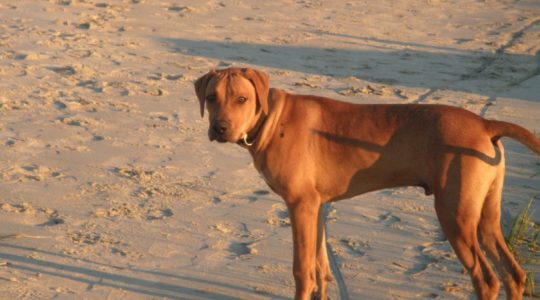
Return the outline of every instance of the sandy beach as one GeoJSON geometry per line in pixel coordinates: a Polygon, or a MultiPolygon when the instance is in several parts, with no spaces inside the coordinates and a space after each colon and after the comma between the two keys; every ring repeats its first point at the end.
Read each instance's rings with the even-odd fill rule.
{"type": "MultiPolygon", "coordinates": [[[[269,189],[254,168],[249,153],[237,145],[212,143],[207,138],[207,120],[201,118],[192,82],[213,68],[245,65],[269,73],[271,86],[297,93],[318,95],[355,103],[432,103],[459,106],[489,118],[513,122],[540,133],[540,4],[537,0],[517,1],[429,0],[383,1],[253,1],[41,0],[0,1],[0,299],[289,299],[294,295],[291,230],[285,203],[269,189]]],[[[424,195],[423,190],[411,187],[374,192],[328,206],[328,243],[339,275],[328,289],[333,300],[346,293],[349,299],[474,299],[471,282],[442,233],[433,209],[433,197],[424,195]]],[[[532,198],[530,226],[540,223],[540,174],[540,158],[515,141],[504,139],[507,167],[502,209],[505,232],[532,198]]],[[[519,252],[525,261],[522,265],[536,283],[536,294],[540,293],[540,252],[526,247],[519,252]]],[[[499,299],[506,299],[502,288],[499,299]]]]}

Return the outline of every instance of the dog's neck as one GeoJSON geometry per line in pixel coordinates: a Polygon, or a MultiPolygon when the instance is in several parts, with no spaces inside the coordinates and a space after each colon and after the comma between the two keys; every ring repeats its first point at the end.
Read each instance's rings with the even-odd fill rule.
{"type": "Polygon", "coordinates": [[[237,142],[241,147],[247,148],[251,147],[257,140],[264,125],[267,118],[266,114],[261,110],[257,115],[257,121],[253,127],[243,136],[241,140],[237,142]]]}
{"type": "Polygon", "coordinates": [[[239,145],[248,150],[255,160],[259,153],[264,152],[267,146],[271,143],[282,113],[285,101],[285,93],[279,89],[271,88],[268,97],[268,113],[265,115],[261,113],[257,121],[248,134],[248,142],[253,146],[246,146],[242,140],[239,145]]]}

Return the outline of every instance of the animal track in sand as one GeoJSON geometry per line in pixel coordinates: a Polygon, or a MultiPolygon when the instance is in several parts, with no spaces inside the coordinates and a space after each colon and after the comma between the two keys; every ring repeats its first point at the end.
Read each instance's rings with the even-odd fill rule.
{"type": "Polygon", "coordinates": [[[96,247],[98,247],[100,252],[104,250],[116,255],[129,258],[139,258],[143,255],[139,252],[130,250],[130,244],[117,235],[119,234],[114,235],[114,232],[108,232],[109,228],[97,223],[89,222],[84,225],[83,228],[68,231],[65,237],[71,244],[63,244],[66,246],[62,248],[62,252],[66,254],[81,257],[85,257],[96,253],[96,247]]]}
{"type": "Polygon", "coordinates": [[[166,177],[160,172],[152,170],[145,170],[141,167],[137,166],[129,165],[126,167],[116,167],[112,169],[112,172],[122,177],[127,178],[137,183],[147,183],[152,182],[157,180],[160,181],[166,177]]]}
{"type": "Polygon", "coordinates": [[[77,70],[72,66],[62,66],[58,67],[49,67],[48,69],[53,72],[63,76],[71,76],[76,74],[77,72],[77,70]]]}
{"type": "Polygon", "coordinates": [[[180,16],[184,16],[195,11],[195,8],[187,6],[181,6],[174,4],[165,8],[168,10],[166,11],[180,13],[180,16]]]}
{"type": "Polygon", "coordinates": [[[403,90],[394,88],[387,87],[383,85],[377,85],[369,84],[361,88],[355,87],[351,87],[343,89],[337,91],[338,94],[348,96],[356,96],[364,94],[365,95],[375,95],[379,96],[388,97],[396,96],[407,101],[408,97],[403,90]]]}
{"type": "Polygon", "coordinates": [[[23,100],[14,98],[8,98],[1,96],[0,97],[0,112],[2,111],[19,110],[24,109],[30,107],[29,103],[27,100],[23,100]]]}
{"type": "Polygon", "coordinates": [[[387,212],[382,214],[379,216],[379,221],[384,222],[385,225],[388,226],[392,226],[396,224],[397,223],[401,222],[401,218],[398,217],[394,215],[393,216],[391,212],[387,212]]]}
{"type": "Polygon", "coordinates": [[[459,273],[462,268],[458,261],[456,256],[452,250],[450,245],[445,241],[441,241],[439,242],[431,242],[420,245],[421,246],[410,247],[404,250],[403,255],[405,257],[414,257],[416,261],[415,265],[407,269],[406,274],[414,277],[420,275],[429,268],[435,268],[442,271],[447,271],[449,268],[459,273]]]}
{"type": "Polygon", "coordinates": [[[37,181],[45,181],[50,179],[54,179],[59,180],[70,178],[60,171],[52,169],[48,167],[40,165],[32,164],[28,164],[30,165],[15,166],[5,170],[0,170],[0,179],[7,181],[16,181],[20,182],[37,181]]]}
{"type": "Polygon", "coordinates": [[[303,80],[295,82],[294,85],[296,87],[306,87],[316,89],[322,89],[323,80],[322,77],[318,76],[308,76],[303,79],[303,80]]]}
{"type": "MultiPolygon", "coordinates": [[[[57,98],[53,103],[56,108],[60,110],[75,111],[96,112],[100,105],[96,101],[85,99],[81,97],[63,97],[66,99],[61,99],[62,92],[59,98],[52,95],[47,98],[53,98],[53,97],[57,98]]],[[[64,122],[63,118],[61,121],[64,122]]]]}
{"type": "Polygon", "coordinates": [[[82,116],[64,116],[57,119],[62,123],[71,126],[76,126],[89,129],[92,128],[100,127],[103,125],[100,121],[90,118],[82,116]]]}
{"type": "Polygon", "coordinates": [[[44,59],[48,58],[48,55],[42,54],[35,52],[30,51],[18,52],[13,51],[9,50],[11,51],[7,51],[0,54],[0,57],[8,59],[21,60],[30,61],[44,59]]]}
{"type": "MultiPolygon", "coordinates": [[[[12,148],[17,149],[18,154],[28,154],[35,153],[39,149],[43,149],[43,147],[49,147],[41,140],[28,137],[23,138],[19,136],[21,135],[17,135],[12,137],[8,137],[4,145],[12,148]]],[[[1,130],[1,124],[0,127],[1,130]]]]}
{"type": "Polygon", "coordinates": [[[280,264],[265,264],[257,267],[257,271],[264,274],[268,274],[281,273],[288,272],[288,267],[284,265],[280,264]]]}
{"type": "Polygon", "coordinates": [[[77,244],[81,244],[94,245],[98,244],[119,245],[125,245],[124,241],[109,236],[108,234],[91,231],[84,231],[78,230],[76,231],[68,232],[67,235],[69,239],[73,242],[77,244]]]}
{"type": "MultiPolygon", "coordinates": [[[[41,96],[50,102],[55,108],[61,111],[78,112],[96,112],[108,109],[120,112],[139,112],[137,104],[121,101],[116,99],[108,101],[97,101],[81,96],[75,92],[64,90],[49,92],[41,96]]],[[[102,82],[103,89],[107,89],[108,85],[108,82],[102,82]]],[[[70,116],[65,116],[60,119],[62,122],[64,117],[69,119],[65,121],[69,121],[70,116]]],[[[0,110],[2,106],[0,101],[0,110]]]]}
{"type": "Polygon", "coordinates": [[[362,241],[351,237],[347,237],[340,240],[341,245],[342,245],[348,250],[349,254],[350,254],[355,257],[363,256],[367,253],[365,252],[371,248],[371,247],[368,241],[362,241]]]}
{"type": "Polygon", "coordinates": [[[173,180],[169,179],[166,175],[159,171],[155,170],[147,170],[137,166],[129,165],[125,167],[115,167],[111,169],[112,172],[119,176],[130,180],[135,186],[132,193],[135,196],[146,199],[157,196],[163,196],[181,198],[185,198],[189,191],[197,185],[196,183],[173,180]]]}
{"type": "Polygon", "coordinates": [[[54,66],[47,67],[48,70],[62,77],[62,81],[69,86],[77,86],[90,89],[97,93],[102,92],[104,88],[104,84],[98,80],[99,74],[94,70],[89,67],[78,64],[72,64],[74,65],[54,66]]]}
{"type": "Polygon", "coordinates": [[[35,207],[30,204],[24,202],[20,204],[16,204],[4,203],[0,205],[0,209],[5,212],[20,214],[30,217],[24,219],[25,222],[29,222],[34,225],[41,226],[51,226],[65,223],[65,217],[61,216],[58,211],[50,208],[35,207]]]}
{"type": "Polygon", "coordinates": [[[248,198],[250,202],[253,202],[258,200],[260,196],[262,196],[270,194],[271,193],[265,190],[255,190],[248,198]]]}
{"type": "Polygon", "coordinates": [[[258,253],[258,250],[254,247],[258,244],[255,242],[238,242],[234,241],[229,244],[228,250],[232,253],[232,257],[230,258],[237,259],[248,259],[252,257],[258,253]]]}
{"type": "Polygon", "coordinates": [[[285,205],[280,203],[275,203],[277,204],[273,204],[271,210],[267,211],[267,216],[266,223],[273,226],[279,226],[283,227],[290,226],[290,222],[289,215],[288,211],[285,205]]]}
{"type": "MultiPolygon", "coordinates": [[[[258,200],[261,196],[264,196],[270,194],[270,192],[265,190],[264,190],[243,189],[245,190],[239,190],[231,193],[227,193],[222,195],[216,196],[213,197],[213,202],[216,204],[233,198],[246,197],[250,202],[254,202],[258,200]]],[[[214,176],[212,175],[208,175],[208,179],[210,176],[214,176]]]]}
{"type": "Polygon", "coordinates": [[[126,218],[150,220],[161,220],[170,217],[174,215],[172,209],[165,207],[158,207],[157,205],[151,204],[145,206],[141,205],[136,205],[128,203],[121,203],[114,206],[108,209],[99,208],[94,211],[93,216],[97,218],[107,217],[112,218],[122,217],[126,218]]]}
{"type": "Polygon", "coordinates": [[[218,250],[226,250],[232,254],[228,258],[237,259],[248,259],[258,254],[258,250],[256,247],[259,241],[263,238],[264,234],[261,229],[249,230],[245,223],[241,223],[241,226],[236,228],[228,223],[219,223],[209,227],[218,232],[218,235],[213,234],[209,235],[218,242],[213,244],[223,246],[218,250]],[[227,241],[231,236],[238,240],[227,241]],[[225,247],[224,243],[228,243],[228,247],[225,247]]]}
{"type": "Polygon", "coordinates": [[[233,230],[230,224],[226,223],[221,223],[217,224],[210,227],[215,230],[224,234],[228,234],[232,232],[233,230]]]}

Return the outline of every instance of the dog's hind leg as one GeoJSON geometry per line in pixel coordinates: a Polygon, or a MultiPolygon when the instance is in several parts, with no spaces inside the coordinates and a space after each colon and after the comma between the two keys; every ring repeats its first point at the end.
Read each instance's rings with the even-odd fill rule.
{"type": "Polygon", "coordinates": [[[492,174],[494,170],[487,170],[494,167],[487,165],[472,157],[464,155],[449,156],[441,178],[440,186],[435,190],[435,209],[444,233],[460,260],[470,276],[478,299],[491,300],[497,297],[500,284],[481,249],[477,236],[479,223],[481,218],[483,204],[492,179],[486,178],[486,174],[492,174]]]}
{"type": "Polygon", "coordinates": [[[504,166],[502,166],[488,193],[482,209],[481,219],[479,225],[479,237],[483,248],[499,273],[500,277],[503,282],[508,299],[522,299],[526,277],[525,273],[518,264],[511,253],[506,244],[502,233],[500,220],[501,216],[501,199],[504,176],[504,166]]]}

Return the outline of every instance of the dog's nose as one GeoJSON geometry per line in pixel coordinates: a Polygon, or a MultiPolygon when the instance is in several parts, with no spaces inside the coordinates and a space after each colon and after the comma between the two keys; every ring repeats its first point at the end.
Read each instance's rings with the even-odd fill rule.
{"type": "Polygon", "coordinates": [[[223,134],[226,132],[229,126],[228,122],[223,120],[218,120],[220,121],[215,122],[213,128],[213,129],[216,133],[223,134]]]}

